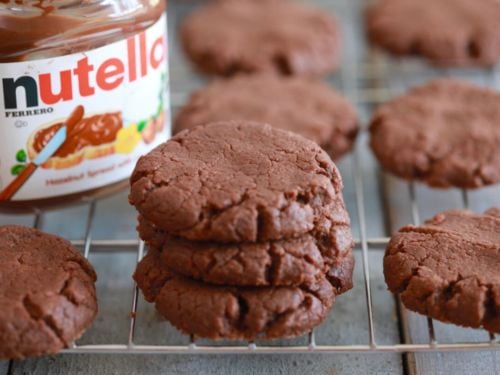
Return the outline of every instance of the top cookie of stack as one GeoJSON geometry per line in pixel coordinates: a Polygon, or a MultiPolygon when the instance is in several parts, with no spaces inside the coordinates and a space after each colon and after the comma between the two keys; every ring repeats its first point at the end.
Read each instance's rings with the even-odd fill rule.
{"type": "Polygon", "coordinates": [[[293,336],[304,332],[319,324],[329,310],[335,297],[352,286],[352,242],[348,217],[342,197],[342,181],[334,163],[318,145],[297,135],[261,124],[244,122],[219,122],[184,131],[140,160],[131,179],[130,201],[140,213],[139,234],[150,246],[150,253],[137,269],[135,277],[148,300],[155,301],[158,310],[183,331],[205,337],[222,338],[243,338],[293,336]],[[213,316],[213,325],[202,324],[208,312],[200,308],[205,298],[211,301],[235,298],[239,319],[229,319],[225,314],[213,316]],[[270,317],[282,313],[289,317],[278,323],[270,317]],[[166,302],[167,298],[177,298],[176,306],[166,302]],[[282,300],[276,297],[279,293],[291,294],[282,300]],[[251,322],[242,323],[245,317],[251,317],[251,322]],[[228,319],[218,330],[221,320],[228,319]]]}
{"type": "Polygon", "coordinates": [[[130,201],[147,220],[170,234],[197,241],[237,242],[246,241],[264,241],[295,237],[311,232],[321,221],[347,222],[341,194],[342,181],[337,169],[326,153],[316,144],[293,134],[257,124],[225,122],[213,124],[181,133],[146,156],[140,159],[132,176],[130,201]],[[329,217],[337,212],[340,217],[329,217]]]}

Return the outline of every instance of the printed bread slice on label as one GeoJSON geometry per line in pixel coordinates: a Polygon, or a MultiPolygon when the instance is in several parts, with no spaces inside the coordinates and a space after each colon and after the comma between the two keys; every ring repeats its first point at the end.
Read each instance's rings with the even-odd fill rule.
{"type": "MultiPolygon", "coordinates": [[[[98,114],[89,115],[68,129],[68,139],[50,159],[42,165],[43,168],[52,169],[62,169],[69,168],[78,164],[87,159],[94,159],[115,153],[115,144],[118,132],[123,128],[122,112],[110,112],[98,114]]],[[[63,122],[59,121],[57,122],[42,126],[32,133],[28,141],[27,148],[30,159],[34,159],[50,140],[57,130],[63,126],[63,122]]]]}

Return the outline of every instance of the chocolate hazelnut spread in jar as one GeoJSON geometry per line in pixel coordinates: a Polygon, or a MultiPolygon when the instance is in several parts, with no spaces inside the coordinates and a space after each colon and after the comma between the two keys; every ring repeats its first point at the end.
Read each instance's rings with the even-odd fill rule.
{"type": "Polygon", "coordinates": [[[101,196],[125,187],[138,158],[169,138],[170,132],[170,117],[168,91],[168,58],[166,18],[166,0],[36,0],[0,0],[0,210],[22,209],[67,203],[87,197],[101,196]]]}

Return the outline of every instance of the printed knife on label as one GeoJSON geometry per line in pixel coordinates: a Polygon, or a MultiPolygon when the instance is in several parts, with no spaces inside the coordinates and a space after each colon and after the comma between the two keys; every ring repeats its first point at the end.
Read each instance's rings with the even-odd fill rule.
{"type": "Polygon", "coordinates": [[[0,201],[10,200],[27,181],[37,168],[47,161],[52,155],[58,151],[60,147],[64,144],[67,138],[67,128],[73,126],[81,120],[84,115],[84,110],[83,106],[79,105],[73,111],[69,117],[40,152],[26,167],[0,194],[0,201]]]}

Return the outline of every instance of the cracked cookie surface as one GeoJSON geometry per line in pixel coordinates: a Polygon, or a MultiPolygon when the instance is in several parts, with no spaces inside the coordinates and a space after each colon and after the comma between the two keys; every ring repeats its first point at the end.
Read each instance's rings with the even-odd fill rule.
{"type": "Polygon", "coordinates": [[[89,327],[97,312],[97,304],[95,287],[96,275],[92,267],[69,242],[61,238],[34,229],[17,226],[2,226],[0,232],[0,359],[17,359],[55,353],[68,346],[82,335],[85,329],[89,327]]]}
{"type": "Polygon", "coordinates": [[[159,265],[158,252],[151,250],[139,264],[134,277],[149,302],[154,302],[158,311],[176,327],[187,334],[214,339],[245,339],[291,337],[303,334],[322,322],[328,313],[335,299],[335,288],[324,278],[309,286],[293,287],[282,286],[272,287],[240,287],[216,286],[193,281],[174,274],[159,265]]]}
{"type": "Polygon", "coordinates": [[[200,70],[210,73],[228,76],[238,73],[272,72],[287,75],[297,74],[314,75],[326,74],[336,69],[340,59],[340,32],[334,19],[326,13],[312,7],[283,0],[265,0],[255,1],[226,0],[212,2],[189,15],[182,26],[181,31],[182,43],[187,54],[200,70]]]}
{"type": "Polygon", "coordinates": [[[371,121],[371,146],[379,161],[386,170],[400,177],[411,180],[421,180],[434,187],[448,187],[475,188],[500,182],[500,93],[462,81],[449,79],[438,79],[412,89],[407,93],[391,101],[377,109],[371,121]]]}
{"type": "Polygon", "coordinates": [[[131,179],[130,201],[144,218],[159,228],[169,233],[186,239],[222,242],[258,242],[298,237],[321,227],[333,227],[337,222],[346,224],[349,220],[342,197],[342,180],[336,167],[327,154],[315,143],[300,136],[266,125],[248,122],[220,122],[197,127],[180,133],[139,160],[131,179]]]}
{"type": "Polygon", "coordinates": [[[450,211],[439,214],[421,226],[406,226],[393,236],[387,248],[384,260],[384,273],[387,284],[391,291],[399,294],[404,305],[409,309],[442,321],[473,328],[483,327],[490,332],[500,333],[500,208],[490,210],[483,214],[477,214],[467,211],[450,211]]]}
{"type": "Polygon", "coordinates": [[[213,242],[202,242],[185,240],[177,237],[169,236],[156,228],[139,216],[138,231],[141,237],[150,247],[161,251],[160,259],[164,266],[182,275],[209,283],[244,286],[285,285],[293,286],[313,283],[322,278],[333,267],[338,277],[332,277],[332,282],[339,286],[339,291],[344,292],[352,287],[352,275],[354,264],[351,252],[353,245],[349,224],[338,225],[329,235],[318,239],[309,233],[297,238],[256,243],[221,244],[213,242]]]}
{"type": "Polygon", "coordinates": [[[353,106],[342,96],[323,82],[297,77],[283,77],[272,75],[251,75],[249,76],[238,76],[232,79],[216,81],[192,94],[185,106],[178,112],[174,122],[174,133],[212,122],[231,120],[245,120],[266,123],[278,128],[296,133],[316,142],[334,159],[338,159],[351,149],[358,130],[358,119],[353,106]]]}
{"type": "Polygon", "coordinates": [[[397,55],[418,55],[423,56],[440,65],[450,66],[457,65],[494,65],[500,58],[500,3],[495,0],[381,0],[369,9],[366,19],[367,34],[373,43],[397,55]]]}

